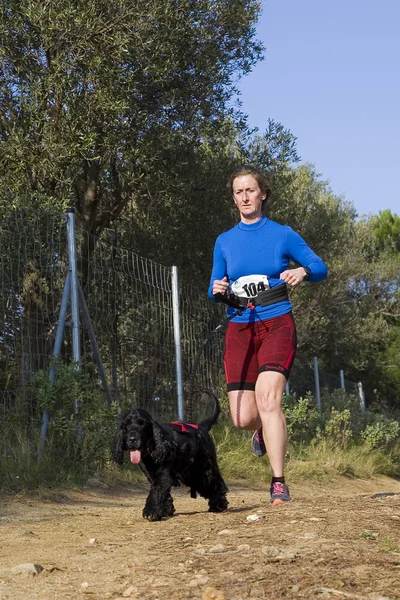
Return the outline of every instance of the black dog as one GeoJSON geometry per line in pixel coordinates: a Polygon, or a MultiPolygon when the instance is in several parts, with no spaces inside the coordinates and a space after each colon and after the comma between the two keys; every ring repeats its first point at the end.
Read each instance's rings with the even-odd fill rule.
{"type": "Polygon", "coordinates": [[[210,416],[197,425],[178,422],[158,424],[146,410],[138,408],[128,410],[121,423],[113,444],[112,461],[122,465],[124,452],[129,450],[131,462],[139,465],[149,481],[151,486],[143,512],[143,517],[155,521],[172,517],[175,511],[170,487],[183,484],[189,487],[192,498],[197,498],[197,493],[209,500],[209,512],[224,512],[228,505],[226,494],[228,489],[222,477],[217,463],[215,446],[209,432],[218,417],[220,410],[218,399],[209,391],[205,391],[213,401],[213,410],[210,416]]]}

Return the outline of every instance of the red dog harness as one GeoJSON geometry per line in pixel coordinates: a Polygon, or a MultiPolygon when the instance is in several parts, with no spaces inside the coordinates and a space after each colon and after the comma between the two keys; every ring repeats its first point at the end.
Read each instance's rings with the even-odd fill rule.
{"type": "Polygon", "coordinates": [[[182,432],[188,433],[189,431],[186,427],[186,426],[191,427],[195,429],[198,429],[198,425],[194,424],[185,423],[185,424],[179,421],[173,421],[175,422],[171,422],[171,424],[178,425],[181,427],[182,432]]]}

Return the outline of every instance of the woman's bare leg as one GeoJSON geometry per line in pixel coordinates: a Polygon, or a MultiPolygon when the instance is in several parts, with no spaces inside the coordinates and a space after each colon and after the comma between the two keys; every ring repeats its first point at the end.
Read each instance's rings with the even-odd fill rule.
{"type": "Polygon", "coordinates": [[[254,391],[248,390],[236,390],[228,393],[228,395],[232,420],[235,426],[241,429],[252,430],[258,430],[262,425],[256,401],[256,395],[254,391]]]}
{"type": "Polygon", "coordinates": [[[286,383],[286,378],[280,373],[268,371],[260,374],[257,378],[255,396],[257,409],[262,425],[263,437],[271,467],[273,477],[284,477],[284,465],[287,443],[287,429],[286,420],[282,410],[282,398],[286,383]]]}
{"type": "Polygon", "coordinates": [[[260,374],[257,380],[255,392],[247,390],[236,390],[228,393],[232,419],[235,426],[241,429],[250,430],[256,430],[262,427],[263,437],[272,471],[273,477],[282,477],[284,473],[284,464],[287,442],[287,431],[286,420],[282,410],[282,398],[286,383],[286,378],[280,373],[268,371],[260,374]]]}

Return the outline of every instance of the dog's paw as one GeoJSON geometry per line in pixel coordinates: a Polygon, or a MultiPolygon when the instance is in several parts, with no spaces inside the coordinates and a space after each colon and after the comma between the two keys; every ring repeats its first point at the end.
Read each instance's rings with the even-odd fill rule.
{"type": "Polygon", "coordinates": [[[227,497],[220,497],[218,498],[210,499],[209,504],[209,512],[220,513],[220,512],[224,512],[227,510],[228,506],[228,502],[226,498],[227,497]]]}
{"type": "Polygon", "coordinates": [[[165,518],[164,516],[157,513],[149,513],[145,514],[143,511],[143,518],[153,522],[163,520],[161,519],[165,518]]]}
{"type": "Polygon", "coordinates": [[[163,512],[155,509],[154,507],[151,508],[147,506],[143,509],[142,514],[143,518],[144,518],[150,521],[158,521],[163,519],[163,512]]]}
{"type": "Polygon", "coordinates": [[[174,509],[170,510],[157,511],[157,510],[146,508],[144,508],[142,514],[143,518],[153,522],[156,521],[165,520],[173,516],[174,512],[174,509]]]}
{"type": "Polygon", "coordinates": [[[143,518],[153,522],[163,520],[165,520],[171,517],[173,515],[166,515],[162,513],[147,513],[143,510],[143,518]]]}

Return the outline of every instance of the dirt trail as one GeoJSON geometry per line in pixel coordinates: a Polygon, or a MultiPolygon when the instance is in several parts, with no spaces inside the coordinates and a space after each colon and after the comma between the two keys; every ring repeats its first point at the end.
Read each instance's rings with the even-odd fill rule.
{"type": "Polygon", "coordinates": [[[170,520],[154,523],[143,520],[141,514],[147,488],[145,484],[128,488],[103,489],[91,488],[73,492],[50,492],[39,499],[25,496],[1,496],[0,527],[0,600],[36,600],[84,598],[95,600],[131,598],[136,599],[214,600],[322,598],[366,600],[400,599],[400,483],[386,478],[370,481],[341,479],[332,484],[291,484],[291,493],[296,500],[289,505],[269,507],[266,489],[230,483],[229,510],[223,514],[208,514],[205,499],[189,499],[186,489],[175,491],[176,515],[170,520]],[[11,573],[7,569],[25,563],[34,563],[42,566],[44,570],[35,576],[11,573]]]}

